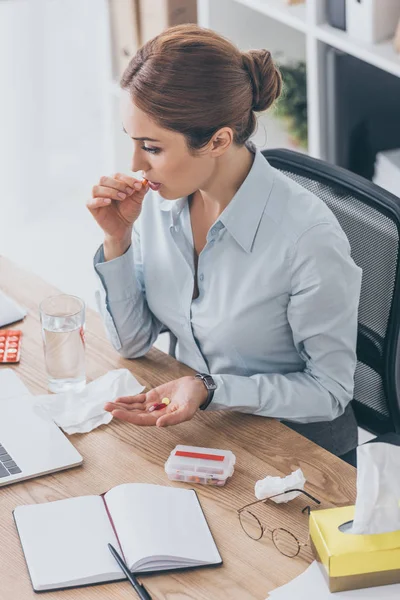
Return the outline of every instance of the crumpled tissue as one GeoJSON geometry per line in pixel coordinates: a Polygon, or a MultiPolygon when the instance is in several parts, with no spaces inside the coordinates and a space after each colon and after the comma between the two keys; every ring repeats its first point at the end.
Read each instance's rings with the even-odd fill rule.
{"type": "MultiPolygon", "coordinates": [[[[268,476],[263,479],[256,482],[255,487],[255,495],[257,499],[261,499],[268,498],[294,488],[303,490],[306,480],[301,469],[298,469],[289,475],[283,478],[279,477],[268,476]]],[[[294,492],[281,495],[270,499],[276,503],[285,503],[295,498],[300,495],[300,492],[294,492]]]]}
{"type": "Polygon", "coordinates": [[[91,382],[80,392],[71,391],[55,394],[51,394],[35,397],[35,404],[43,408],[57,425],[63,429],[67,434],[82,433],[88,432],[103,424],[109,423],[112,419],[112,414],[104,410],[105,403],[114,401],[121,396],[131,396],[141,393],[144,388],[126,368],[111,371],[91,382]]]}

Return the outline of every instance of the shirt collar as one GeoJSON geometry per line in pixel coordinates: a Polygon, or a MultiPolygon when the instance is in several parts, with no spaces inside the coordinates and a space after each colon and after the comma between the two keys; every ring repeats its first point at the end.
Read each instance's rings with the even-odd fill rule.
{"type": "Polygon", "coordinates": [[[219,218],[231,235],[247,253],[251,252],[253,247],[255,237],[273,186],[274,175],[274,171],[260,151],[256,150],[253,164],[245,180],[219,218]]]}
{"type": "MultiPolygon", "coordinates": [[[[222,223],[233,237],[246,252],[251,252],[256,234],[273,186],[274,172],[272,168],[259,150],[255,150],[255,157],[251,168],[245,180],[228,205],[221,214],[217,222],[222,223]]],[[[173,224],[177,221],[187,201],[187,197],[183,197],[173,201],[164,199],[160,203],[160,210],[171,213],[173,224]]]]}
{"type": "Polygon", "coordinates": [[[187,196],[172,200],[166,200],[161,198],[160,205],[160,209],[164,212],[170,212],[175,215],[179,215],[187,201],[187,196]]]}

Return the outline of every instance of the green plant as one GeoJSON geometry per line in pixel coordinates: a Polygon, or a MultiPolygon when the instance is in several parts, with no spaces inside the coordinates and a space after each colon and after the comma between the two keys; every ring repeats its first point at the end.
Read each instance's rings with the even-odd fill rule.
{"type": "Polygon", "coordinates": [[[301,146],[306,148],[308,140],[307,121],[307,96],[306,73],[306,64],[301,61],[287,65],[279,65],[283,81],[283,91],[281,96],[277,102],[275,110],[275,116],[285,121],[289,131],[296,142],[301,146]]]}

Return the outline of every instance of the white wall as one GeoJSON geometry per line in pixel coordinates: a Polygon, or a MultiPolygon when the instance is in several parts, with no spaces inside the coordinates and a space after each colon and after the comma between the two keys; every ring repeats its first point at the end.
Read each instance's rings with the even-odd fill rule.
{"type": "Polygon", "coordinates": [[[1,203],[7,203],[10,212],[21,218],[34,218],[56,204],[62,204],[80,191],[82,184],[87,183],[106,167],[107,157],[104,148],[107,132],[104,116],[106,112],[109,53],[105,31],[108,26],[104,8],[107,0],[1,0],[0,5],[0,159],[1,203]]]}
{"type": "Polygon", "coordinates": [[[110,172],[113,147],[109,140],[110,130],[109,94],[110,60],[107,0],[0,0],[0,253],[38,274],[67,293],[77,294],[93,305],[94,277],[91,258],[102,238],[101,231],[85,207],[92,187],[102,175],[110,172]]]}

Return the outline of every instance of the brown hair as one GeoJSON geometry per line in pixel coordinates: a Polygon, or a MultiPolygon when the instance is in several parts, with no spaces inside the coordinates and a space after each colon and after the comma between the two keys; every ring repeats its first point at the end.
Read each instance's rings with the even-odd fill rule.
{"type": "Polygon", "coordinates": [[[206,145],[217,130],[225,126],[231,127],[234,133],[234,142],[238,145],[244,144],[255,130],[257,121],[254,113],[268,109],[280,94],[282,85],[280,74],[267,50],[253,50],[243,53],[229,41],[211,30],[188,24],[169,28],[145,44],[131,60],[122,77],[120,84],[123,89],[128,90],[134,103],[162,127],[185,135],[189,149],[196,150],[206,145]]]}

